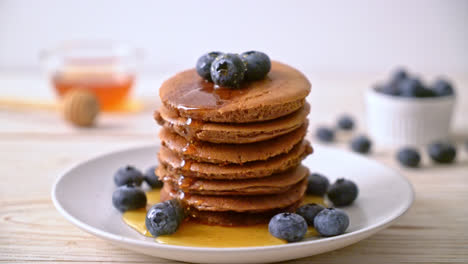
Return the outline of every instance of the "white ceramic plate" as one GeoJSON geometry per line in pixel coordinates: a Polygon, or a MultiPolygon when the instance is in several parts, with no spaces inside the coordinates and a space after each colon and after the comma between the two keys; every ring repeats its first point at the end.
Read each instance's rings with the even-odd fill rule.
{"type": "Polygon", "coordinates": [[[114,189],[113,175],[116,169],[127,164],[131,164],[143,169],[156,164],[157,146],[144,146],[102,155],[76,165],[59,176],[53,187],[52,198],[57,210],[75,225],[88,232],[122,247],[145,254],[180,261],[214,263],[249,263],[274,262],[304,257],[337,249],[357,242],[375,233],[389,225],[408,210],[412,203],[414,196],[411,184],[402,176],[395,171],[374,161],[352,153],[323,146],[316,146],[314,154],[310,156],[303,163],[313,171],[320,172],[328,176],[332,182],[337,178],[344,177],[356,182],[360,191],[358,198],[352,206],[343,208],[350,216],[350,226],[345,234],[328,238],[317,238],[299,242],[273,246],[240,248],[204,248],[163,245],[141,235],[123,223],[120,213],[112,207],[111,197],[114,189]]]}

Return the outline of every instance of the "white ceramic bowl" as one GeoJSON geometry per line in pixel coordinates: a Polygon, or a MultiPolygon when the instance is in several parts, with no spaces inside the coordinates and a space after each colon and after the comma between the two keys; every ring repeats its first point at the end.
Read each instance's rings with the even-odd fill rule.
{"type": "Polygon", "coordinates": [[[411,98],[387,95],[379,92],[372,88],[366,92],[366,102],[367,124],[369,133],[377,145],[388,147],[397,147],[410,145],[415,146],[419,146],[428,144],[436,140],[446,140],[449,136],[452,117],[455,101],[455,96],[449,96],[425,98],[411,98]]]}

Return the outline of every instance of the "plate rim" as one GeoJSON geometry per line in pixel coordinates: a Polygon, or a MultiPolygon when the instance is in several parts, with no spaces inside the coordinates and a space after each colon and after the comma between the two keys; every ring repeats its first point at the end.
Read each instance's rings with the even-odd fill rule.
{"type": "Polygon", "coordinates": [[[71,172],[79,167],[98,159],[104,159],[109,156],[116,155],[131,151],[136,151],[151,148],[159,148],[161,144],[140,144],[133,146],[120,148],[93,155],[89,158],[74,163],[61,171],[55,179],[52,186],[51,195],[52,201],[57,211],[67,220],[82,230],[98,237],[103,238],[116,243],[125,243],[131,246],[172,250],[181,250],[195,252],[199,252],[214,251],[218,253],[225,252],[252,251],[265,251],[277,249],[285,249],[293,247],[306,246],[323,243],[332,242],[336,240],[345,240],[357,236],[365,234],[374,230],[379,230],[387,227],[406,213],[411,207],[415,199],[415,193],[414,188],[409,179],[395,169],[377,161],[361,155],[333,147],[317,144],[319,149],[326,149],[334,151],[346,152],[347,155],[352,155],[359,159],[365,160],[391,171],[400,178],[406,184],[409,189],[410,198],[398,212],[385,220],[355,231],[332,237],[323,237],[319,239],[295,242],[278,245],[247,247],[232,247],[226,248],[204,247],[195,247],[163,244],[152,241],[139,240],[111,233],[92,226],[76,218],[68,212],[60,203],[57,197],[57,187],[64,178],[71,172]]]}

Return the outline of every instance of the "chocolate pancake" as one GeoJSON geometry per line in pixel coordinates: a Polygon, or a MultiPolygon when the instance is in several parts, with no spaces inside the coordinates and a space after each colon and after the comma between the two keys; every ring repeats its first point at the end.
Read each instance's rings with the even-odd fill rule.
{"type": "Polygon", "coordinates": [[[291,113],[302,107],[305,101],[305,97],[309,94],[311,85],[305,76],[297,70],[287,65],[273,61],[271,69],[266,78],[260,81],[246,82],[237,89],[223,88],[216,88],[213,83],[205,81],[197,74],[195,69],[188,70],[180,73],[165,81],[160,88],[159,94],[164,106],[173,112],[177,112],[178,116],[211,122],[232,123],[247,123],[274,119],[291,113]]]}
{"type": "Polygon", "coordinates": [[[159,166],[156,172],[159,178],[163,179],[164,183],[171,185],[173,189],[177,189],[182,191],[187,194],[216,195],[250,195],[271,194],[275,194],[284,192],[308,176],[308,169],[302,166],[277,174],[268,177],[237,180],[210,180],[188,177],[168,172],[163,166],[159,166]]]}
{"type": "Polygon", "coordinates": [[[219,144],[200,141],[190,142],[183,137],[174,132],[168,128],[162,128],[159,134],[162,144],[185,159],[189,159],[202,162],[215,163],[229,163],[242,164],[248,162],[262,160],[266,160],[272,157],[288,152],[304,138],[307,130],[307,123],[299,128],[291,132],[273,139],[249,144],[219,144]]]}
{"type": "Polygon", "coordinates": [[[189,141],[198,140],[216,143],[227,143],[242,144],[262,141],[277,137],[290,132],[300,127],[305,121],[310,109],[309,104],[305,104],[302,108],[286,116],[276,119],[268,121],[251,123],[219,123],[207,122],[184,117],[179,117],[176,112],[173,112],[163,106],[154,114],[155,120],[161,125],[170,128],[178,134],[189,141]]]}
{"type": "Polygon", "coordinates": [[[296,166],[308,155],[314,151],[308,141],[304,140],[295,146],[289,152],[274,157],[265,161],[257,161],[241,164],[231,164],[223,165],[201,162],[190,160],[185,160],[174,152],[163,146],[161,146],[158,156],[160,164],[169,172],[174,174],[207,179],[238,179],[257,178],[264,177],[290,169],[296,166]]]}
{"type": "Polygon", "coordinates": [[[280,208],[284,208],[294,204],[297,202],[302,200],[306,190],[307,184],[307,179],[304,179],[293,186],[283,193],[278,194],[274,194],[251,196],[233,196],[209,195],[187,194],[175,189],[170,184],[165,184],[163,188],[164,192],[168,193],[171,197],[180,199],[189,208],[193,208],[200,211],[208,211],[223,212],[227,211],[240,212],[247,212],[254,213],[263,212],[280,208]]]}

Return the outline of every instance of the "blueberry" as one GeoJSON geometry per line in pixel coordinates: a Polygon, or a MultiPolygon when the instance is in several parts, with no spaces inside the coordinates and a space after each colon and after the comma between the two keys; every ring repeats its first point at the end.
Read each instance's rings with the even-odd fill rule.
{"type": "Polygon", "coordinates": [[[241,57],[245,64],[246,64],[247,70],[245,74],[245,79],[249,81],[259,80],[263,79],[267,75],[271,68],[271,62],[269,57],[264,53],[257,51],[248,51],[241,54],[241,57]]]}
{"type": "Polygon", "coordinates": [[[448,143],[440,142],[436,142],[429,145],[428,150],[429,155],[434,162],[447,164],[453,162],[456,156],[456,150],[454,146],[448,143]]]}
{"type": "Polygon", "coordinates": [[[306,221],[308,225],[309,226],[313,226],[315,217],[321,210],[325,209],[324,207],[318,204],[312,203],[301,206],[297,209],[296,213],[302,216],[306,221]]]}
{"type": "Polygon", "coordinates": [[[377,85],[375,88],[376,91],[381,93],[394,96],[398,96],[400,93],[398,86],[392,83],[386,83],[382,85],[377,85]]]}
{"type": "Polygon", "coordinates": [[[408,78],[409,77],[407,72],[406,70],[402,68],[397,68],[392,75],[391,82],[398,82],[408,78]]]}
{"type": "Polygon", "coordinates": [[[115,173],[114,177],[114,181],[117,186],[120,186],[128,184],[134,184],[140,186],[143,180],[143,175],[139,170],[132,166],[127,165],[127,166],[121,168],[115,173]]]}
{"type": "Polygon", "coordinates": [[[336,206],[346,206],[352,204],[355,199],[357,198],[358,194],[358,187],[353,181],[341,178],[335,181],[335,183],[331,185],[328,191],[327,195],[330,201],[336,206]]]}
{"type": "Polygon", "coordinates": [[[348,115],[343,115],[338,119],[337,123],[338,127],[339,128],[343,130],[352,130],[354,127],[354,121],[352,117],[348,115]]]}
{"type": "Polygon", "coordinates": [[[130,184],[131,185],[124,185],[117,188],[113,193],[112,198],[112,202],[115,208],[122,212],[142,208],[146,206],[147,200],[146,194],[144,192],[141,188],[135,186],[130,184]]]}
{"type": "Polygon", "coordinates": [[[307,231],[307,224],[304,218],[298,214],[292,213],[280,213],[271,218],[268,227],[270,234],[278,238],[283,239],[289,242],[295,242],[301,240],[305,235],[307,231]]]}
{"type": "Polygon", "coordinates": [[[422,95],[422,97],[435,97],[437,96],[435,92],[432,89],[424,88],[422,95]]]}
{"type": "Polygon", "coordinates": [[[326,208],[321,211],[315,216],[314,223],[314,227],[319,234],[326,237],[339,235],[344,233],[347,228],[348,228],[349,224],[349,218],[347,214],[342,210],[335,208],[326,208]]]}
{"type": "Polygon", "coordinates": [[[399,86],[399,88],[401,96],[408,97],[427,97],[428,89],[426,89],[419,79],[415,78],[409,78],[411,79],[407,79],[403,80],[399,86]]]}
{"type": "Polygon", "coordinates": [[[325,127],[319,127],[316,132],[316,137],[321,141],[326,142],[330,142],[334,141],[335,134],[333,130],[325,127]]]}
{"type": "Polygon", "coordinates": [[[242,83],[246,71],[246,67],[244,63],[241,59],[239,55],[235,54],[231,54],[223,54],[217,57],[213,62],[210,69],[211,74],[211,78],[214,83],[220,86],[236,88],[242,83]]]}
{"type": "Polygon", "coordinates": [[[318,173],[313,173],[308,176],[308,183],[306,193],[312,195],[322,196],[326,193],[329,186],[329,180],[324,176],[318,173]]]}
{"type": "Polygon", "coordinates": [[[363,153],[367,153],[370,151],[372,144],[372,142],[365,136],[361,135],[354,138],[351,142],[351,149],[356,152],[363,153]]]}
{"type": "Polygon", "coordinates": [[[443,79],[439,79],[435,81],[431,88],[432,88],[432,90],[436,96],[445,96],[452,95],[454,94],[454,90],[452,84],[448,81],[443,79]]]}
{"type": "Polygon", "coordinates": [[[179,201],[175,199],[156,204],[149,209],[146,216],[145,220],[145,224],[149,232],[155,237],[162,235],[167,235],[176,232],[178,228],[182,222],[184,218],[184,212],[182,207],[179,201]]]}
{"type": "Polygon", "coordinates": [[[149,168],[148,168],[145,173],[144,175],[144,179],[151,187],[152,188],[161,188],[163,185],[163,183],[158,177],[155,173],[157,166],[153,166],[149,168]]]}
{"type": "Polygon", "coordinates": [[[403,165],[407,167],[418,167],[421,159],[419,152],[415,149],[413,148],[405,147],[398,151],[397,156],[397,160],[403,165]]]}
{"type": "Polygon", "coordinates": [[[209,81],[211,81],[211,74],[210,70],[212,63],[215,59],[217,57],[223,53],[220,52],[210,52],[201,56],[197,61],[196,66],[196,70],[199,75],[200,76],[205,79],[209,81]]]}

